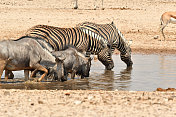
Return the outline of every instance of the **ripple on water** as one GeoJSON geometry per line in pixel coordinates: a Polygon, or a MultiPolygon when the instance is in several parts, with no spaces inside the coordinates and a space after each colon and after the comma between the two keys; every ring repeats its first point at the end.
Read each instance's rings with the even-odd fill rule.
{"type": "Polygon", "coordinates": [[[113,58],[115,66],[112,70],[104,70],[104,66],[98,61],[92,61],[92,64],[89,78],[81,79],[80,80],[77,76],[75,80],[69,79],[68,81],[64,82],[55,82],[29,83],[25,83],[23,79],[24,79],[24,76],[23,71],[18,71],[14,72],[15,76],[15,80],[10,80],[6,82],[2,80],[2,83],[0,84],[0,88],[4,88],[9,89],[13,88],[18,89],[38,89],[42,90],[47,89],[59,89],[57,90],[64,89],[74,90],[78,89],[99,90],[121,90],[148,91],[152,91],[157,90],[155,89],[159,87],[164,88],[176,88],[176,55],[147,55],[135,54],[131,56],[134,64],[132,69],[126,69],[126,65],[121,61],[119,55],[113,55],[113,58]]]}

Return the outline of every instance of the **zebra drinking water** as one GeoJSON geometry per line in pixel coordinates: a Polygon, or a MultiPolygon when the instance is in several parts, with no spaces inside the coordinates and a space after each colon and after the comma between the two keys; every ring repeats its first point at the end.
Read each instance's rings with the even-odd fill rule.
{"type": "Polygon", "coordinates": [[[124,61],[127,65],[127,67],[131,67],[133,63],[131,59],[131,50],[130,46],[127,42],[123,35],[122,34],[116,27],[113,22],[110,24],[98,24],[90,22],[84,22],[77,25],[77,26],[81,28],[81,29],[85,29],[90,30],[96,34],[100,35],[102,37],[108,41],[107,43],[109,43],[111,47],[110,46],[112,53],[113,53],[115,49],[115,48],[119,50],[120,52],[120,56],[122,61],[124,61]]]}

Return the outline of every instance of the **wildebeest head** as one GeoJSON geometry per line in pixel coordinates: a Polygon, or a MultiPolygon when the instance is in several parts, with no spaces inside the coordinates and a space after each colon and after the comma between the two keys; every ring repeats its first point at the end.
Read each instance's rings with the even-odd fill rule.
{"type": "Polygon", "coordinates": [[[53,68],[54,70],[54,79],[57,80],[61,81],[65,81],[64,70],[64,64],[65,56],[63,55],[59,56],[55,56],[56,60],[55,58],[56,64],[57,65],[53,68]]]}
{"type": "Polygon", "coordinates": [[[91,58],[90,57],[86,57],[84,58],[83,58],[81,62],[82,62],[82,66],[81,64],[80,68],[77,73],[79,75],[81,75],[81,78],[88,77],[89,77],[89,75],[91,64],[91,58]]]}

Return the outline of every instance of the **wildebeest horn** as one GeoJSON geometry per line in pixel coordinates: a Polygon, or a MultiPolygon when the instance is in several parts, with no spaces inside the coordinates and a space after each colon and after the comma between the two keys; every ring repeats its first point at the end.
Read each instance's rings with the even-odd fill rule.
{"type": "Polygon", "coordinates": [[[61,53],[56,53],[58,54],[52,53],[53,56],[57,59],[61,60],[62,61],[66,59],[66,57],[61,53]]]}
{"type": "Polygon", "coordinates": [[[66,59],[66,58],[62,53],[61,56],[57,56],[57,60],[58,59],[62,61],[66,59]]]}

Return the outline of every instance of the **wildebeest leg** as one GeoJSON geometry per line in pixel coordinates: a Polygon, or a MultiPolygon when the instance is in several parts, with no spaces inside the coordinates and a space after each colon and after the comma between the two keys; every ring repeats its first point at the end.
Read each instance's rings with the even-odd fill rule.
{"type": "Polygon", "coordinates": [[[5,70],[5,80],[12,79],[14,78],[14,73],[13,75],[12,71],[8,70],[5,70]]]}
{"type": "Polygon", "coordinates": [[[36,69],[33,71],[32,72],[30,76],[31,77],[35,76],[34,75],[37,71],[37,69],[36,69]]]}
{"type": "Polygon", "coordinates": [[[6,61],[4,60],[0,60],[0,80],[1,82],[1,77],[3,73],[3,71],[6,65],[6,61]]]}
{"type": "Polygon", "coordinates": [[[14,74],[12,73],[13,72],[8,70],[8,79],[13,79],[14,78],[14,74]]]}
{"type": "Polygon", "coordinates": [[[29,80],[29,70],[24,70],[25,80],[25,81],[29,80]]]}
{"type": "Polygon", "coordinates": [[[11,76],[11,74],[14,76],[12,72],[13,71],[5,70],[5,80],[8,80],[9,78],[9,76],[10,74],[10,78],[13,79],[11,76]]]}
{"type": "Polygon", "coordinates": [[[5,70],[5,78],[6,82],[8,79],[8,75],[9,71],[7,70],[5,70]]]}
{"type": "Polygon", "coordinates": [[[81,79],[85,78],[83,77],[85,76],[81,75],[81,79]]]}
{"type": "Polygon", "coordinates": [[[74,79],[75,77],[76,71],[74,69],[71,74],[71,79],[74,79]]]}
{"type": "Polygon", "coordinates": [[[61,82],[67,81],[67,79],[68,73],[66,69],[64,69],[64,77],[60,79],[57,79],[63,81],[61,82]]]}
{"type": "Polygon", "coordinates": [[[44,67],[38,63],[34,65],[33,66],[34,70],[35,69],[31,74],[32,77],[33,75],[37,70],[44,71],[44,74],[38,79],[39,83],[48,73],[48,70],[44,67]]]}

